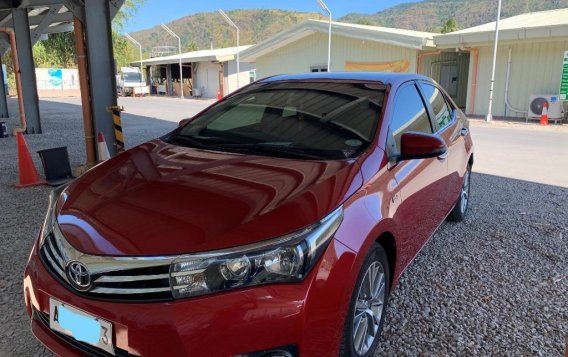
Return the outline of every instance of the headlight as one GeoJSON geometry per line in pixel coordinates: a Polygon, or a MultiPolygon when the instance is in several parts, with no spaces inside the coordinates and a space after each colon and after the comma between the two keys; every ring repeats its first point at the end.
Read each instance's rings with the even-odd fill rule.
{"type": "Polygon", "coordinates": [[[319,222],[298,232],[268,241],[234,248],[205,253],[186,255],[179,257],[170,266],[170,282],[174,297],[179,298],[197,296],[232,289],[269,283],[298,282],[302,281],[319,259],[342,221],[344,210],[340,207],[319,222]]]}
{"type": "Polygon", "coordinates": [[[61,194],[65,189],[67,185],[58,186],[58,187],[51,191],[49,198],[49,202],[47,212],[42,226],[40,238],[41,238],[41,243],[52,231],[56,220],[55,207],[58,199],[61,194]]]}

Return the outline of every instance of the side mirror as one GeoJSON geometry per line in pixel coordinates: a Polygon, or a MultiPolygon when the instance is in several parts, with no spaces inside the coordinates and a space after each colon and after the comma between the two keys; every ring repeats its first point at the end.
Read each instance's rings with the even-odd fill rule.
{"type": "Polygon", "coordinates": [[[399,161],[405,160],[430,158],[435,157],[440,157],[446,154],[448,149],[445,142],[435,135],[416,132],[407,132],[401,135],[401,154],[399,157],[399,161]]]}
{"type": "Polygon", "coordinates": [[[187,119],[183,119],[178,123],[178,127],[181,127],[188,123],[192,118],[185,118],[187,119]]]}

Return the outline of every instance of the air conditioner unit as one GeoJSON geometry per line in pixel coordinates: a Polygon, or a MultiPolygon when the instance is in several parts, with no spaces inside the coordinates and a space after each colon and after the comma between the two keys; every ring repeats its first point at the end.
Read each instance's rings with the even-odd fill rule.
{"type": "Polygon", "coordinates": [[[527,119],[539,119],[542,113],[543,106],[545,102],[548,106],[548,116],[549,120],[562,120],[564,115],[562,102],[559,99],[559,95],[531,95],[529,100],[528,111],[527,119]]]}

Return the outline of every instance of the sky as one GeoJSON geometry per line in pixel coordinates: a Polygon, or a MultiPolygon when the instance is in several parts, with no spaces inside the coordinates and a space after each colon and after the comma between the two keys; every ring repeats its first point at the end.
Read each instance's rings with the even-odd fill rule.
{"type": "MultiPolygon", "coordinates": [[[[161,23],[167,23],[178,18],[200,12],[208,12],[215,11],[220,8],[224,10],[245,9],[272,8],[305,12],[312,12],[321,11],[316,0],[287,0],[283,1],[239,0],[207,0],[203,1],[177,0],[145,0],[144,5],[140,7],[135,17],[128,22],[124,28],[124,32],[131,32],[152,27],[161,23]]],[[[333,18],[337,19],[351,12],[364,13],[373,13],[396,5],[401,3],[416,2],[421,0],[324,0],[332,12],[333,18]]]]}

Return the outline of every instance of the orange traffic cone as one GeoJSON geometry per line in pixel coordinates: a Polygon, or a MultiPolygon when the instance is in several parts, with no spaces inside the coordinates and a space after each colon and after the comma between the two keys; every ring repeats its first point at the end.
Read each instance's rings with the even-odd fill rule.
{"type": "Polygon", "coordinates": [[[544,125],[544,126],[548,125],[548,104],[545,102],[543,105],[543,107],[540,119],[540,125],[544,125]]]}
{"type": "Polygon", "coordinates": [[[18,152],[19,174],[19,181],[16,185],[16,187],[27,187],[31,186],[42,185],[46,183],[45,181],[40,178],[33,162],[28,148],[25,140],[22,133],[18,131],[17,136],[17,148],[18,152]]]}
{"type": "Polygon", "coordinates": [[[110,157],[109,151],[104,136],[102,132],[99,132],[97,138],[98,158],[100,162],[108,160],[110,157]]]}
{"type": "Polygon", "coordinates": [[[218,90],[217,95],[217,100],[221,100],[222,99],[222,95],[220,90],[218,90]]]}

